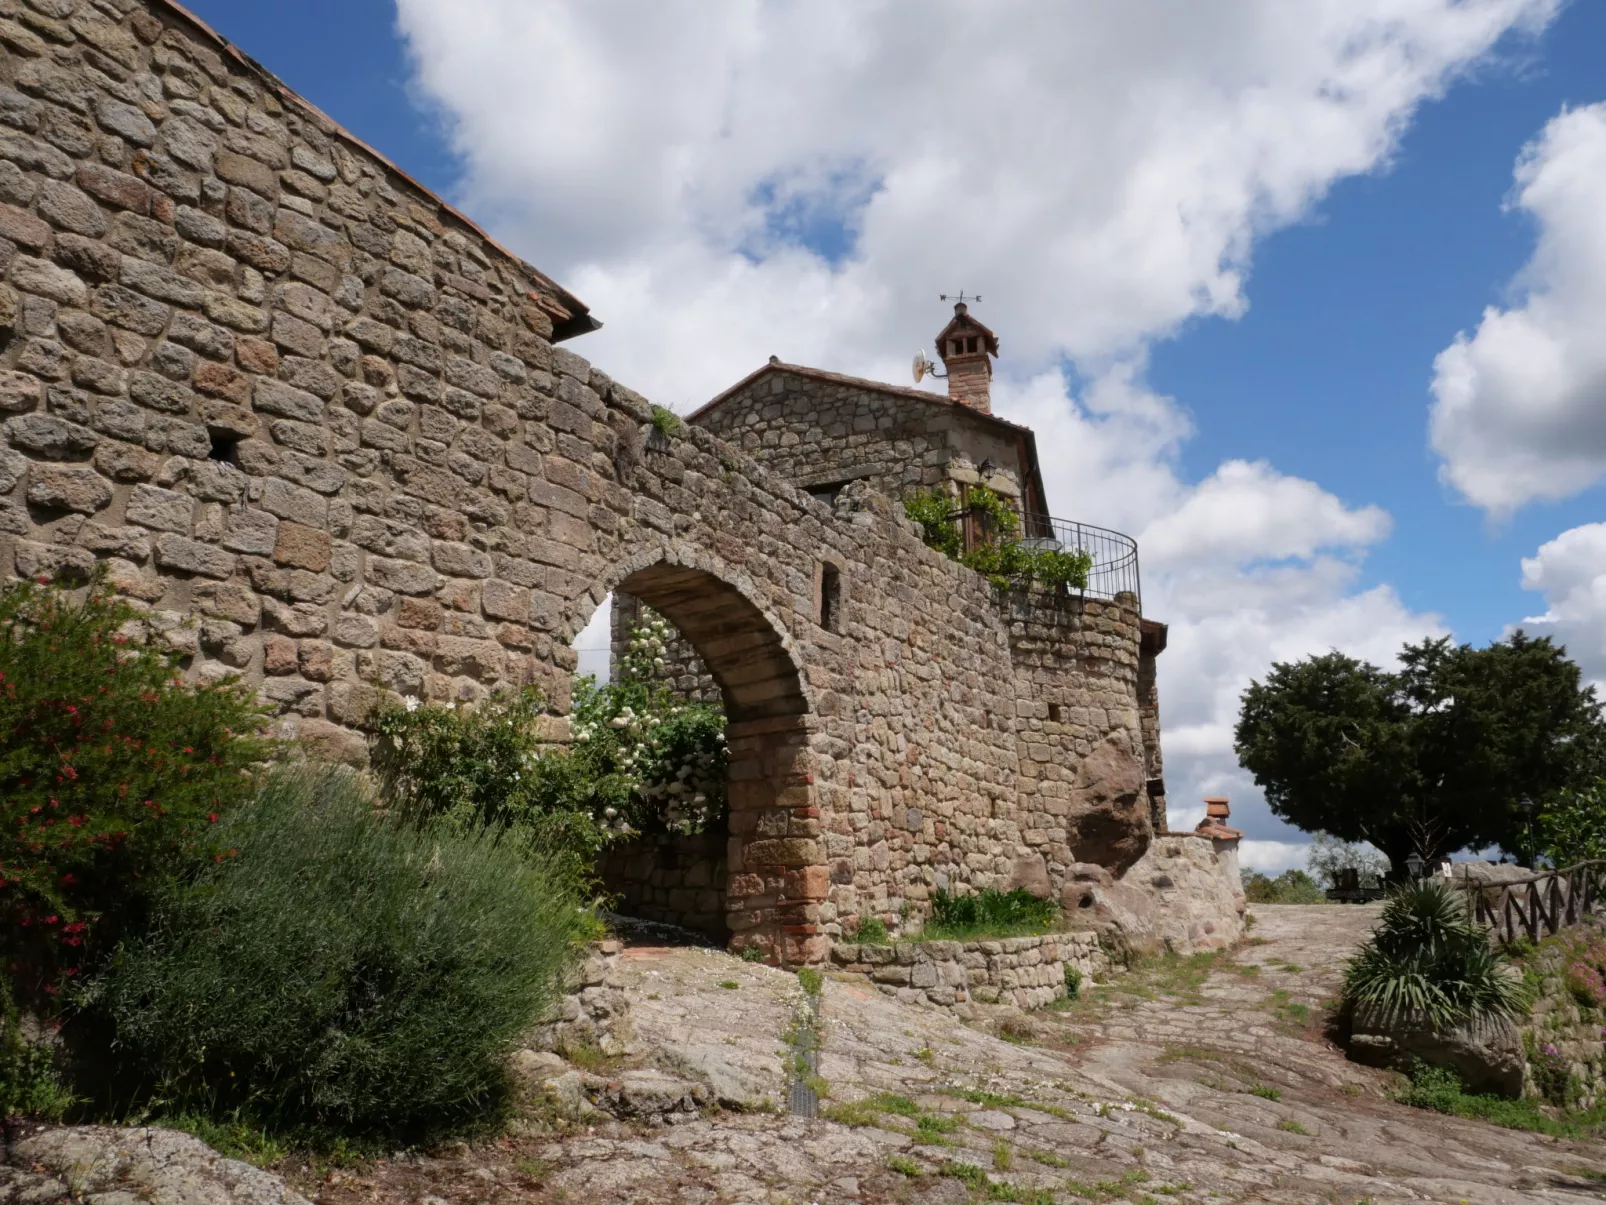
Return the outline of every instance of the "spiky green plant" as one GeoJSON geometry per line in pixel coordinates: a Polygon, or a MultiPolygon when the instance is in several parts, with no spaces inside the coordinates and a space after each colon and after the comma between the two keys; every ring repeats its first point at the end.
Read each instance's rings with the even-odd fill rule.
{"type": "Polygon", "coordinates": [[[1431,879],[1399,886],[1387,899],[1378,929],[1348,965],[1343,997],[1353,1014],[1372,1022],[1422,1024],[1441,1030],[1460,1024],[1511,1019],[1524,1014],[1528,1003],[1521,979],[1492,949],[1486,931],[1471,918],[1459,893],[1448,884],[1431,879]]]}

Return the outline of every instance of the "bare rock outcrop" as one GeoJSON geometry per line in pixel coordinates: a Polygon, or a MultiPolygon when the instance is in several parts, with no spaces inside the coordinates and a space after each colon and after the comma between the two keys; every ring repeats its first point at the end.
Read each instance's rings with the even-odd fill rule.
{"type": "Polygon", "coordinates": [[[52,1205],[86,1201],[87,1205],[127,1205],[135,1201],[156,1205],[309,1205],[305,1198],[291,1189],[277,1176],[217,1153],[192,1135],[167,1129],[86,1126],[43,1128],[12,1143],[5,1164],[0,1165],[0,1204],[52,1205]]]}

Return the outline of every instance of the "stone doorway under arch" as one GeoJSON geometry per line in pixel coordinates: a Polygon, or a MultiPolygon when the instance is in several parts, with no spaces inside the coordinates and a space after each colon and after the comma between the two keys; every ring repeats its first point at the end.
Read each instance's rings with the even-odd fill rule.
{"type": "Polygon", "coordinates": [[[672,921],[708,934],[737,951],[756,948],[766,960],[791,966],[817,961],[822,954],[818,915],[830,889],[811,769],[811,714],[799,671],[779,626],[737,586],[706,569],[661,560],[628,573],[615,584],[615,592],[637,599],[671,622],[717,683],[727,719],[729,832],[631,843],[606,854],[601,865],[605,886],[619,891],[628,903],[650,876],[658,886],[647,919],[672,921]]]}

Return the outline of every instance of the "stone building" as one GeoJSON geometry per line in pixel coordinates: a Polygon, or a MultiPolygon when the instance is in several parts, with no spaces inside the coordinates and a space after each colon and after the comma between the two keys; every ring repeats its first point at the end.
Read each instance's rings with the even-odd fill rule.
{"type": "MultiPolygon", "coordinates": [[[[96,567],[144,610],[146,635],[178,649],[195,678],[240,675],[277,709],[279,731],[316,754],[362,763],[365,724],[385,695],[471,701],[504,684],[536,684],[548,697],[560,739],[576,660],[569,643],[609,592],[634,595],[673,621],[721,692],[731,748],[729,835],[696,865],[733,944],[785,963],[815,962],[865,915],[916,924],[933,889],[1031,884],[1057,893],[1089,862],[1129,881],[1155,832],[1144,789],[1159,754],[1143,715],[1145,629],[1135,588],[1070,596],[998,596],[981,577],[928,548],[878,481],[852,479],[832,497],[810,495],[766,453],[696,423],[659,433],[648,402],[562,345],[596,325],[582,301],[504,249],[170,0],[9,0],[0,18],[0,573],[81,580],[96,567]]],[[[970,405],[938,466],[990,459],[1016,473],[1023,503],[1037,506],[1030,444],[970,405]]]]}

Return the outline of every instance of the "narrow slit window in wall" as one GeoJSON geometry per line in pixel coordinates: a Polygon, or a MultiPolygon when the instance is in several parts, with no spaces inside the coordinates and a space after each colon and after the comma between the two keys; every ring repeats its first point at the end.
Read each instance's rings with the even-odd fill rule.
{"type": "Polygon", "coordinates": [[[841,584],[840,573],[836,566],[826,563],[822,568],[819,607],[819,625],[827,631],[837,634],[840,624],[841,598],[841,584]]]}

